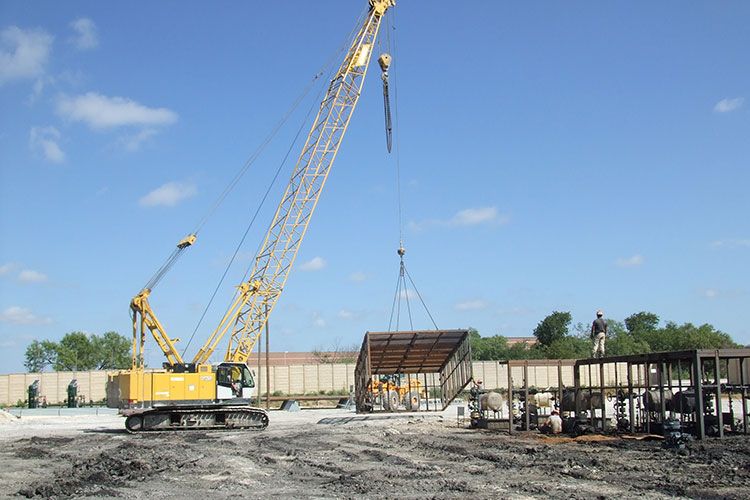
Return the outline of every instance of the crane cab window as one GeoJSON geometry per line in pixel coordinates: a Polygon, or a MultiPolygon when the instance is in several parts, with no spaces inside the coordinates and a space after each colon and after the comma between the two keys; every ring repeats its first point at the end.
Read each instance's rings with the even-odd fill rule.
{"type": "Polygon", "coordinates": [[[254,379],[247,366],[236,364],[234,365],[221,365],[217,368],[216,375],[217,384],[228,387],[239,385],[243,387],[247,387],[251,388],[255,387],[254,379]]]}

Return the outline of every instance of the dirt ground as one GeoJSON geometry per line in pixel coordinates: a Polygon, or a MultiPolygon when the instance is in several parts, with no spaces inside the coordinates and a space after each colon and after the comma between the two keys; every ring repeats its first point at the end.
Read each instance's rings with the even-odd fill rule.
{"type": "Polygon", "coordinates": [[[120,416],[32,417],[0,422],[0,496],[47,498],[264,498],[275,495],[297,498],[398,497],[409,498],[450,498],[454,497],[495,498],[747,498],[750,493],[750,438],[732,437],[691,443],[686,451],[663,450],[659,441],[591,440],[545,438],[537,434],[509,436],[503,432],[470,430],[456,425],[455,408],[449,408],[443,415],[386,417],[382,415],[361,416],[342,410],[305,410],[296,413],[272,412],[269,429],[258,432],[175,432],[132,435],[125,433],[120,416]]]}

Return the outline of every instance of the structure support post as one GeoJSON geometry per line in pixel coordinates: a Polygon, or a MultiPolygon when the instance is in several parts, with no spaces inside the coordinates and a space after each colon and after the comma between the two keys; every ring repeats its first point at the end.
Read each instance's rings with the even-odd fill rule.
{"type": "Polygon", "coordinates": [[[693,362],[693,369],[694,385],[696,406],[695,411],[695,416],[698,432],[698,439],[705,439],[704,399],[703,396],[702,371],[702,361],[699,352],[695,350],[693,362]]]}
{"type": "Polygon", "coordinates": [[[629,408],[630,428],[630,432],[633,433],[635,432],[635,416],[634,397],[633,392],[632,369],[632,365],[628,360],[627,365],[627,380],[628,388],[629,408]]]}
{"type": "Polygon", "coordinates": [[[719,353],[717,349],[714,356],[715,362],[715,373],[716,395],[716,410],[717,416],[719,437],[723,438],[724,436],[723,413],[722,404],[721,379],[720,370],[720,362],[719,353]]]}
{"type": "Polygon", "coordinates": [[[605,396],[605,368],[603,360],[600,357],[599,362],[599,374],[600,390],[601,398],[600,396],[601,426],[601,431],[605,431],[605,419],[606,415],[605,396]]]}

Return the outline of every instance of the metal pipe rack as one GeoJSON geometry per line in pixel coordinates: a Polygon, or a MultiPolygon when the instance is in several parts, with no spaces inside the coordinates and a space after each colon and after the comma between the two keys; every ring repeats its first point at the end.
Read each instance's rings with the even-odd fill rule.
{"type": "Polygon", "coordinates": [[[598,431],[663,434],[665,422],[678,420],[682,430],[701,440],[709,436],[723,437],[727,433],[747,434],[750,423],[748,416],[748,391],[750,387],[750,349],[727,349],[709,350],[703,349],[577,360],[575,364],[574,378],[576,422],[584,422],[598,431]]]}

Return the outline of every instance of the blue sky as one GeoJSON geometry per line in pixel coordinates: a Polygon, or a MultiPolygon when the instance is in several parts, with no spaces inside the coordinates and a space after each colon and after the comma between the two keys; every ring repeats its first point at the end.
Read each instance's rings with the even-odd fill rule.
{"type": "MultiPolygon", "coordinates": [[[[645,309],[674,322],[711,323],[743,343],[750,343],[750,328],[742,311],[748,311],[750,107],[750,5],[746,2],[401,2],[392,13],[396,45],[392,72],[397,93],[404,239],[408,268],[440,328],[477,327],[483,335],[524,336],[551,310],[570,310],[576,322],[589,322],[598,307],[615,320],[645,309]]],[[[330,0],[322,2],[159,2],[3,2],[0,9],[0,357],[4,372],[22,371],[24,349],[32,339],[58,339],[70,331],[130,333],[128,304],[181,238],[190,232],[296,97],[343,43],[367,2],[330,0]]],[[[359,343],[365,331],[386,330],[398,271],[396,154],[386,154],[379,70],[374,65],[282,299],[271,320],[273,351],[296,351],[359,343]]],[[[199,239],[154,292],[151,303],[172,336],[187,340],[317,91],[317,86],[199,234],[199,239]]],[[[217,322],[253,257],[291,167],[287,165],[189,350],[189,358],[217,322]]],[[[415,306],[415,328],[431,326],[415,306]]],[[[152,343],[151,365],[162,362],[152,343]]]]}

